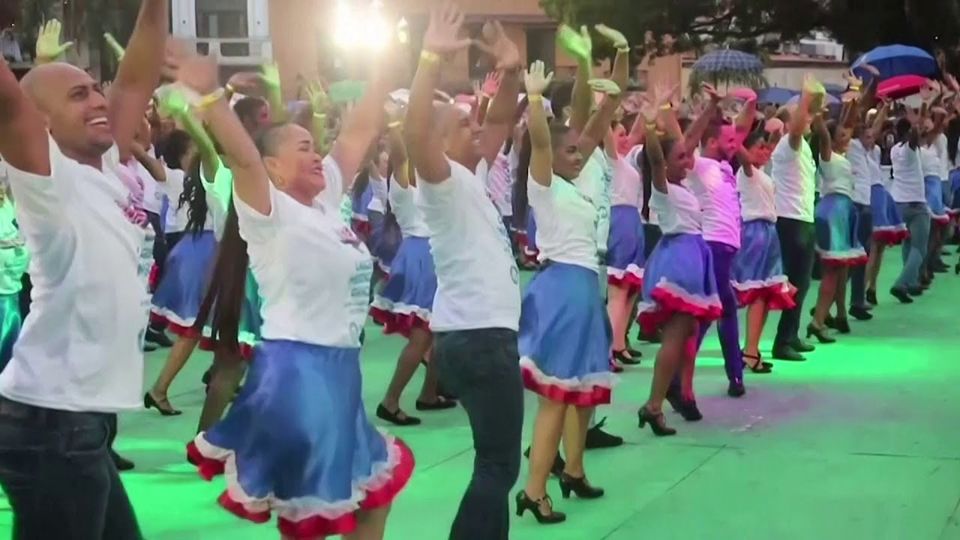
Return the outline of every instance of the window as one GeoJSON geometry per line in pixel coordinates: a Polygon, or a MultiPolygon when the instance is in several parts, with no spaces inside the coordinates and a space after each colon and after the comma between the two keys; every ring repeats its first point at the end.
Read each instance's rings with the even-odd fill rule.
{"type": "MultiPolygon", "coordinates": [[[[246,0],[196,0],[196,35],[200,38],[248,38],[248,17],[246,0]]],[[[223,56],[249,56],[249,45],[245,43],[221,43],[220,51],[223,56]]]]}
{"type": "Polygon", "coordinates": [[[528,28],[526,34],[527,57],[525,61],[529,64],[536,60],[544,61],[548,72],[554,70],[555,62],[555,48],[556,32],[554,28],[528,28]]]}

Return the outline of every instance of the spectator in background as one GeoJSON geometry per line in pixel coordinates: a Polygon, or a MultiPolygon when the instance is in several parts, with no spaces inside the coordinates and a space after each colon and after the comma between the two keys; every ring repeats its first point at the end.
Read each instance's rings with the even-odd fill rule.
{"type": "Polygon", "coordinates": [[[12,26],[0,31],[0,53],[8,62],[15,63],[19,63],[23,62],[22,54],[19,42],[12,26]]]}

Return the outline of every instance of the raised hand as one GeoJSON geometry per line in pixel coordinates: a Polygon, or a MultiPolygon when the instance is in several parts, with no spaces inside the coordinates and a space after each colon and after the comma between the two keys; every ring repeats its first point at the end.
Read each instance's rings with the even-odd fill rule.
{"type": "Polygon", "coordinates": [[[573,29],[566,25],[561,25],[557,32],[557,39],[558,43],[563,50],[573,58],[582,62],[592,62],[592,41],[586,27],[582,27],[579,33],[573,29]]]}
{"type": "Polygon", "coordinates": [[[35,54],[37,59],[42,63],[57,61],[74,45],[73,41],[66,42],[61,44],[61,39],[62,25],[58,19],[51,19],[42,25],[39,32],[36,44],[35,54]]]}
{"type": "Polygon", "coordinates": [[[458,37],[464,20],[464,15],[453,3],[449,1],[431,11],[429,23],[423,39],[423,46],[424,50],[441,55],[451,54],[468,47],[471,43],[470,39],[458,37]]]}
{"type": "Polygon", "coordinates": [[[482,40],[474,40],[473,44],[481,50],[493,58],[497,70],[507,70],[519,68],[521,64],[521,60],[519,51],[516,45],[508,38],[499,21],[485,22],[482,32],[482,40]]]}
{"type": "Polygon", "coordinates": [[[483,83],[480,89],[483,96],[492,97],[496,95],[499,89],[501,81],[501,77],[500,72],[496,71],[487,74],[483,83]]]}
{"type": "Polygon", "coordinates": [[[262,68],[260,79],[264,85],[271,90],[275,90],[280,88],[280,77],[278,65],[274,62],[270,62],[263,65],[262,68]]]}
{"type": "Polygon", "coordinates": [[[612,28],[602,24],[599,24],[594,27],[598,33],[610,41],[613,46],[618,50],[629,50],[629,43],[625,36],[620,32],[612,28]]]}
{"type": "Polygon", "coordinates": [[[607,79],[591,79],[588,83],[590,87],[593,91],[614,97],[619,96],[622,90],[614,81],[607,79]]]}
{"type": "Polygon", "coordinates": [[[103,34],[103,37],[118,61],[122,60],[125,53],[125,50],[111,33],[108,32],[103,34]]]}
{"type": "Polygon", "coordinates": [[[233,91],[248,96],[260,96],[263,92],[263,78],[261,74],[254,72],[238,72],[231,76],[227,84],[233,91]]]}
{"type": "Polygon", "coordinates": [[[920,95],[923,101],[928,103],[932,101],[936,98],[939,93],[939,85],[934,81],[928,80],[926,84],[920,89],[920,95]]]}
{"type": "Polygon", "coordinates": [[[713,85],[707,83],[703,83],[702,88],[703,92],[708,96],[713,103],[718,103],[724,98],[716,89],[713,85]]]}
{"type": "Polygon", "coordinates": [[[826,92],[825,87],[811,74],[809,73],[805,75],[803,86],[803,90],[809,94],[816,96],[823,96],[826,92]]]}
{"type": "Polygon", "coordinates": [[[305,91],[313,112],[315,114],[325,114],[329,109],[331,105],[331,101],[326,91],[320,83],[316,81],[310,83],[305,87],[305,91]]]}
{"type": "Polygon", "coordinates": [[[178,83],[187,89],[197,93],[201,96],[207,95],[215,91],[219,83],[218,68],[215,58],[208,56],[202,56],[194,54],[186,57],[181,61],[178,71],[178,83]]]}
{"type": "Polygon", "coordinates": [[[158,89],[155,94],[157,113],[164,118],[177,118],[189,112],[189,103],[183,91],[172,85],[168,85],[158,89]]]}
{"type": "Polygon", "coordinates": [[[952,74],[946,73],[944,76],[944,80],[947,86],[955,92],[960,92],[960,84],[957,80],[952,74]]]}
{"type": "Polygon", "coordinates": [[[662,109],[665,106],[671,104],[673,97],[679,88],[679,82],[671,86],[668,86],[664,84],[657,84],[652,91],[652,104],[658,110],[662,109]]]}
{"type": "Polygon", "coordinates": [[[855,75],[853,71],[849,71],[844,74],[844,77],[847,81],[849,86],[855,91],[863,87],[863,80],[855,75]]]}
{"type": "Polygon", "coordinates": [[[546,74],[546,68],[544,62],[538,60],[532,63],[530,69],[524,74],[524,80],[526,91],[528,96],[542,96],[549,85],[553,77],[553,73],[546,74]]]}

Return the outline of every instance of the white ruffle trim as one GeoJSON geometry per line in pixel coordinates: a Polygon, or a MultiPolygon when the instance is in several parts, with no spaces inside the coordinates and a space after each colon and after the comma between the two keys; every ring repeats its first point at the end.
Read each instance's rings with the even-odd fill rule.
{"type": "Polygon", "coordinates": [[[816,250],[822,259],[840,261],[861,258],[868,256],[862,246],[861,248],[839,251],[824,250],[817,248],[816,250]]]}
{"type": "Polygon", "coordinates": [[[383,437],[387,446],[388,457],[387,461],[375,463],[370,476],[353,481],[351,498],[345,500],[335,501],[328,501],[315,497],[301,497],[285,500],[276,498],[273,493],[263,498],[255,498],[245,492],[239,482],[234,451],[218,447],[207,442],[201,432],[193,441],[198,451],[206,458],[224,462],[224,474],[227,484],[227,491],[231,499],[241,504],[247,512],[254,514],[275,511],[279,517],[294,522],[302,521],[318,515],[331,521],[358,510],[367,493],[380,489],[391,480],[395,467],[400,463],[401,455],[394,438],[382,430],[378,430],[383,437]]]}
{"type": "Polygon", "coordinates": [[[779,275],[763,280],[748,280],[744,282],[739,282],[731,280],[731,284],[733,288],[739,291],[745,291],[770,288],[775,287],[789,287],[789,282],[787,276],[783,275],[779,275]]]}
{"type": "Polygon", "coordinates": [[[626,269],[620,269],[609,266],[607,266],[607,275],[612,276],[618,279],[623,279],[627,273],[631,274],[642,280],[644,276],[644,269],[635,264],[631,263],[626,269]]]}
{"type": "Polygon", "coordinates": [[[355,220],[362,222],[368,222],[369,219],[367,215],[362,214],[358,213],[352,213],[351,217],[355,220]]]}
{"type": "MultiPolygon", "coordinates": [[[[664,289],[672,295],[678,297],[687,303],[704,309],[708,309],[712,307],[717,307],[722,309],[722,305],[717,294],[706,296],[690,293],[678,285],[668,281],[665,277],[661,277],[654,289],[664,289]]],[[[655,302],[651,302],[643,301],[638,304],[638,313],[649,311],[655,311],[659,309],[659,305],[655,302]]]]}
{"type": "Polygon", "coordinates": [[[547,386],[556,386],[568,391],[581,392],[586,392],[595,387],[599,387],[611,389],[619,383],[619,379],[614,373],[607,371],[600,373],[596,373],[588,374],[581,378],[562,379],[547,375],[540,370],[532,358],[524,356],[519,361],[520,368],[530,373],[537,383],[547,386]]]}
{"type": "Polygon", "coordinates": [[[387,312],[404,315],[408,315],[412,314],[429,323],[431,316],[431,311],[419,306],[402,303],[395,303],[380,295],[376,295],[370,307],[387,312]]]}
{"type": "Polygon", "coordinates": [[[169,309],[154,305],[151,308],[151,313],[161,317],[172,323],[185,328],[192,328],[196,321],[196,317],[188,319],[184,319],[174,312],[169,309]]]}
{"type": "Polygon", "coordinates": [[[897,224],[899,225],[887,226],[874,226],[872,231],[888,231],[895,232],[906,231],[907,229],[906,224],[897,224]]]}

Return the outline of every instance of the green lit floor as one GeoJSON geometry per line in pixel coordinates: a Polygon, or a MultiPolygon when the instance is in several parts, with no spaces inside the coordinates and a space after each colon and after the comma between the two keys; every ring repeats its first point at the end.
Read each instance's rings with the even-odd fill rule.
{"type": "MultiPolygon", "coordinates": [[[[607,489],[607,497],[598,501],[561,501],[555,484],[550,487],[559,509],[568,513],[568,523],[547,530],[535,524],[532,517],[513,519],[512,540],[753,539],[960,540],[960,283],[960,276],[940,276],[931,293],[910,306],[900,306],[884,293],[872,323],[854,323],[853,333],[834,345],[820,347],[805,364],[778,363],[773,375],[747,376],[748,395],[738,401],[727,397],[718,343],[712,331],[699,361],[697,389],[705,421],[688,425],[671,412],[669,420],[681,434],[664,440],[636,428],[635,413],[649,389],[652,359],[625,374],[614,395],[616,403],[602,410],[610,431],[627,438],[623,448],[588,453],[587,466],[592,482],[607,489]]],[[[210,357],[197,354],[172,387],[173,402],[186,414],[167,419],[152,411],[123,414],[117,448],[138,465],[123,477],[148,540],[230,539],[239,540],[277,538],[273,525],[254,525],[232,517],[214,503],[223,481],[205,482],[184,462],[184,444],[193,434],[203,395],[199,379],[210,357]]],[[[392,430],[409,442],[419,462],[415,476],[394,507],[386,537],[391,540],[444,540],[472,465],[471,435],[462,409],[426,415],[424,426],[392,430]]],[[[390,376],[401,341],[370,328],[362,365],[367,409],[374,409],[390,376]]],[[[162,365],[166,353],[157,351],[147,358],[149,382],[162,365]]],[[[882,283],[888,286],[900,264],[891,252],[882,283]]],[[[404,403],[411,412],[419,379],[414,379],[404,403]]],[[[0,510],[0,534],[10,527],[10,512],[0,510]]],[[[527,396],[527,425],[534,410],[534,398],[527,396]]],[[[653,358],[655,346],[644,346],[647,358],[653,358]]]]}

